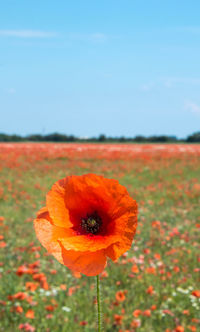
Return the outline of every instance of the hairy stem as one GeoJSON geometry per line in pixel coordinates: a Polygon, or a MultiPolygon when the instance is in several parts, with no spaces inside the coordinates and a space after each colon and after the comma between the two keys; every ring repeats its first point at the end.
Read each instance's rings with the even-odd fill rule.
{"type": "Polygon", "coordinates": [[[97,302],[98,318],[98,332],[101,332],[102,331],[101,318],[101,306],[100,291],[100,282],[99,275],[97,275],[97,302]]]}

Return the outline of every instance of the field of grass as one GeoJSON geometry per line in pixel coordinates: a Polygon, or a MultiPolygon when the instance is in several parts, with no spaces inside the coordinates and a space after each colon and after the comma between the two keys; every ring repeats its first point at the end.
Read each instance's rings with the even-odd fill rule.
{"type": "Polygon", "coordinates": [[[61,265],[42,248],[36,237],[32,223],[37,211],[45,204],[45,195],[50,189],[53,183],[67,175],[93,173],[116,179],[127,188],[131,196],[138,201],[139,208],[138,227],[131,251],[124,254],[115,264],[110,260],[101,276],[101,285],[104,331],[131,332],[179,332],[200,331],[200,145],[147,145],[43,144],[23,143],[25,144],[0,144],[0,331],[11,332],[15,331],[62,332],[96,331],[97,322],[96,307],[96,278],[72,273],[69,269],[61,265]]]}

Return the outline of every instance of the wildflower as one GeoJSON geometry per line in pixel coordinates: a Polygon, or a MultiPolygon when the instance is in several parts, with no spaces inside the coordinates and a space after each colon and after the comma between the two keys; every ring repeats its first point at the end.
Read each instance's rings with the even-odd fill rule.
{"type": "Polygon", "coordinates": [[[117,301],[119,302],[123,302],[125,299],[125,292],[120,290],[120,291],[117,292],[115,296],[117,301]]]}
{"type": "Polygon", "coordinates": [[[137,309],[135,311],[134,309],[133,315],[135,318],[139,317],[141,314],[141,310],[137,309]]]}
{"type": "Polygon", "coordinates": [[[37,218],[34,222],[36,234],[43,246],[61,263],[65,265],[73,271],[80,272],[88,276],[92,276],[97,275],[103,271],[106,265],[107,256],[115,261],[125,252],[130,249],[137,225],[137,203],[129,195],[126,189],[115,180],[108,179],[94,174],[88,174],[81,176],[70,176],[55,183],[50,191],[47,195],[46,206],[39,211],[37,218]]]}
{"type": "Polygon", "coordinates": [[[146,293],[152,295],[154,293],[154,289],[152,285],[151,285],[147,288],[146,293]]]}
{"type": "Polygon", "coordinates": [[[183,310],[182,314],[183,313],[185,315],[189,315],[189,313],[190,315],[189,310],[183,310]]]}
{"type": "Polygon", "coordinates": [[[148,309],[144,311],[143,314],[144,316],[149,317],[151,316],[151,310],[148,309]]]}
{"type": "Polygon", "coordinates": [[[63,305],[62,310],[66,312],[70,312],[71,310],[72,309],[66,306],[64,306],[63,305]]]}
{"type": "Polygon", "coordinates": [[[64,284],[61,284],[60,287],[61,290],[66,290],[67,288],[68,287],[64,284]]]}
{"type": "Polygon", "coordinates": [[[177,326],[175,330],[175,332],[184,332],[184,327],[180,326],[177,326]]]}
{"type": "Polygon", "coordinates": [[[154,257],[156,260],[160,260],[161,258],[160,254],[159,253],[155,253],[154,256],[154,257]]]}
{"type": "Polygon", "coordinates": [[[44,317],[46,317],[46,319],[52,319],[53,317],[53,315],[52,314],[48,314],[44,317]]]}
{"type": "Polygon", "coordinates": [[[156,305],[152,305],[150,309],[153,311],[157,309],[157,306],[156,305]]]}
{"type": "Polygon", "coordinates": [[[74,277],[78,279],[82,277],[81,276],[80,272],[72,271],[74,277]]]}
{"type": "Polygon", "coordinates": [[[181,269],[177,266],[174,266],[173,268],[174,272],[178,273],[180,270],[181,269]]]}
{"type": "Polygon", "coordinates": [[[131,322],[131,326],[134,328],[140,327],[141,326],[141,322],[138,318],[138,320],[134,320],[131,322]]]}
{"type": "Polygon", "coordinates": [[[21,324],[19,325],[19,329],[22,330],[32,332],[36,331],[35,330],[35,328],[29,324],[27,323],[23,324],[21,324]]]}
{"type": "Polygon", "coordinates": [[[30,282],[26,282],[25,286],[26,284],[26,289],[27,289],[33,292],[38,288],[39,284],[38,283],[30,282]]]}
{"type": "Polygon", "coordinates": [[[139,270],[137,265],[133,265],[131,269],[132,272],[136,274],[139,273],[139,270]]]}
{"type": "Polygon", "coordinates": [[[168,309],[164,309],[163,312],[165,314],[167,314],[173,317],[175,315],[168,309]]]}
{"type": "Polygon", "coordinates": [[[81,321],[80,324],[80,326],[85,326],[89,323],[86,321],[81,321]]]}
{"type": "Polygon", "coordinates": [[[122,323],[123,316],[121,315],[115,314],[114,316],[115,324],[117,325],[121,325],[122,323]]]}
{"type": "Polygon", "coordinates": [[[152,274],[156,275],[156,273],[157,273],[155,268],[153,267],[148,267],[146,270],[147,275],[148,274],[152,274]]]}
{"type": "Polygon", "coordinates": [[[161,227],[161,222],[158,220],[156,220],[152,222],[152,226],[153,228],[157,228],[160,229],[161,227]]]}
{"type": "Polygon", "coordinates": [[[38,273],[33,275],[33,279],[36,281],[39,281],[40,283],[40,285],[43,289],[48,290],[49,288],[48,284],[46,280],[46,276],[42,273],[38,273]]]}
{"type": "Polygon", "coordinates": [[[45,306],[45,308],[46,310],[51,312],[55,310],[55,307],[52,305],[49,305],[45,306]]]}
{"type": "Polygon", "coordinates": [[[21,314],[23,312],[23,308],[22,307],[18,305],[19,306],[17,306],[13,308],[16,312],[21,314]]]}
{"type": "Polygon", "coordinates": [[[19,292],[13,295],[9,295],[8,298],[8,299],[12,301],[17,299],[18,300],[23,300],[27,298],[27,294],[23,292],[19,292]]]}
{"type": "Polygon", "coordinates": [[[200,290],[194,290],[193,292],[192,290],[192,295],[196,297],[200,298],[200,290]]]}
{"type": "Polygon", "coordinates": [[[30,270],[27,266],[23,265],[19,267],[18,268],[16,272],[16,273],[18,276],[22,276],[24,274],[31,274],[32,270],[31,272],[30,270]]]}
{"type": "Polygon", "coordinates": [[[72,296],[73,294],[74,292],[75,294],[75,290],[76,291],[78,286],[73,286],[69,288],[68,291],[68,296],[72,296]]]}
{"type": "Polygon", "coordinates": [[[34,319],[34,311],[31,309],[29,309],[26,313],[26,315],[25,315],[27,318],[34,319]]]}
{"type": "Polygon", "coordinates": [[[103,278],[107,278],[108,276],[108,275],[107,271],[103,271],[101,274],[101,280],[103,278]]]}

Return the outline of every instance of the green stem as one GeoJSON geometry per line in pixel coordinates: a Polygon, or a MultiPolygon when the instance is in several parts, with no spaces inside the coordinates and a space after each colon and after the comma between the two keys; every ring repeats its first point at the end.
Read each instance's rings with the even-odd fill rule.
{"type": "Polygon", "coordinates": [[[97,275],[97,302],[98,318],[98,332],[101,332],[102,331],[101,320],[101,306],[100,291],[100,282],[99,275],[97,275]]]}

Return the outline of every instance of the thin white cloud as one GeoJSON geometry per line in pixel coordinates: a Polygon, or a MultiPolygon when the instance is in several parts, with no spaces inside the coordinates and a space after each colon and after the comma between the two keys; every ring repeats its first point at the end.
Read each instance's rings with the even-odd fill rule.
{"type": "Polygon", "coordinates": [[[82,34],[71,34],[68,36],[72,39],[84,41],[101,42],[105,42],[108,38],[109,36],[103,33],[101,33],[97,32],[99,33],[82,34]]]}
{"type": "Polygon", "coordinates": [[[10,94],[15,94],[16,93],[16,89],[12,88],[9,88],[7,92],[10,94]]]}
{"type": "Polygon", "coordinates": [[[200,26],[181,26],[183,27],[178,27],[177,30],[181,32],[185,32],[195,34],[200,34],[200,26]]]}
{"type": "Polygon", "coordinates": [[[164,86],[165,86],[169,88],[173,87],[178,84],[183,84],[196,85],[200,85],[200,78],[194,78],[190,77],[186,78],[182,77],[170,77],[162,79],[164,86]]]}
{"type": "Polygon", "coordinates": [[[194,102],[190,101],[186,101],[188,102],[185,102],[185,109],[193,113],[199,114],[200,116],[200,106],[194,102]]]}
{"type": "Polygon", "coordinates": [[[151,82],[153,83],[149,83],[141,85],[140,89],[143,91],[148,91],[152,90],[155,86],[155,83],[151,82]]]}
{"type": "Polygon", "coordinates": [[[95,34],[91,34],[90,37],[91,40],[99,42],[99,41],[102,42],[106,41],[107,37],[108,36],[102,33],[93,33],[95,34]]]}
{"type": "Polygon", "coordinates": [[[49,32],[38,30],[0,30],[0,37],[8,37],[25,38],[44,38],[55,37],[57,34],[53,32],[49,32]]]}
{"type": "Polygon", "coordinates": [[[196,77],[197,78],[191,77],[175,77],[171,76],[173,77],[168,77],[158,78],[151,82],[142,84],[139,88],[143,91],[150,91],[154,89],[162,87],[170,89],[171,88],[180,87],[184,85],[187,86],[199,86],[200,84],[200,78],[196,77]]]}

